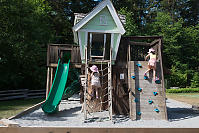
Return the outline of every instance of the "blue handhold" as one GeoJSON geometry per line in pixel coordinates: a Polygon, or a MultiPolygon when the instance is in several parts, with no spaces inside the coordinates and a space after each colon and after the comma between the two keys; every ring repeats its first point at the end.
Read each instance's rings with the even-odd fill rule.
{"type": "Polygon", "coordinates": [[[154,111],[159,112],[159,109],[157,108],[155,109],[154,110],[154,111]]]}
{"type": "Polygon", "coordinates": [[[135,76],[131,76],[132,79],[135,79],[135,76]]]}
{"type": "Polygon", "coordinates": [[[144,79],[147,80],[148,78],[148,76],[144,76],[144,79]]]}
{"type": "Polygon", "coordinates": [[[156,78],[155,82],[156,84],[160,84],[160,79],[158,78],[156,78]]]}
{"type": "Polygon", "coordinates": [[[142,112],[137,112],[137,116],[138,114],[140,117],[141,113],[142,112]]]}
{"type": "Polygon", "coordinates": [[[153,102],[153,101],[149,99],[148,102],[150,104],[154,103],[153,102]]]}
{"type": "Polygon", "coordinates": [[[143,66],[139,63],[135,64],[139,67],[141,67],[143,66]]]}
{"type": "Polygon", "coordinates": [[[134,102],[138,102],[138,99],[136,98],[135,97],[134,102]]]}
{"type": "Polygon", "coordinates": [[[137,88],[137,90],[141,92],[142,90],[142,88],[137,88]]]}
{"type": "Polygon", "coordinates": [[[158,92],[154,92],[156,91],[153,92],[154,96],[158,95],[158,92]]]}

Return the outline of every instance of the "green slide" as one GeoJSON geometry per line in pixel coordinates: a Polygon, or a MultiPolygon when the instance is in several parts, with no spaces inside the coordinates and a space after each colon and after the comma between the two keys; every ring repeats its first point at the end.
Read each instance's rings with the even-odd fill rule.
{"type": "Polygon", "coordinates": [[[47,114],[53,113],[57,111],[57,108],[60,102],[61,102],[62,96],[64,92],[65,86],[67,81],[69,69],[69,67],[70,59],[69,62],[67,64],[63,64],[59,58],[58,65],[56,71],[56,72],[52,86],[47,98],[45,102],[42,106],[42,110],[46,113],[49,113],[47,114]]]}

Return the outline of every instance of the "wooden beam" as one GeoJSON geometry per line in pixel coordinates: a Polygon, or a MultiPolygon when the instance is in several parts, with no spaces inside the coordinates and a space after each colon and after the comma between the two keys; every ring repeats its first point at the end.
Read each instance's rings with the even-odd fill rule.
{"type": "MultiPolygon", "coordinates": [[[[153,41],[150,43],[150,46],[152,46],[159,42],[161,39],[157,39],[153,41]]],[[[158,45],[159,45],[159,44],[158,43],[158,45]]]]}
{"type": "Polygon", "coordinates": [[[150,46],[152,44],[150,43],[142,42],[138,42],[130,41],[129,44],[132,45],[137,45],[150,46]]]}
{"type": "Polygon", "coordinates": [[[161,36],[126,36],[122,38],[127,39],[135,39],[140,40],[153,39],[161,39],[163,37],[161,36]]]}
{"type": "MultiPolygon", "coordinates": [[[[161,68],[162,80],[162,90],[163,88],[162,92],[165,94],[163,94],[165,101],[165,105],[166,105],[166,89],[164,83],[164,75],[163,70],[162,57],[161,51],[162,43],[162,38],[159,42],[158,48],[160,61],[161,68]]],[[[165,107],[165,119],[168,120],[167,110],[166,106],[165,107]]]]}
{"type": "Polygon", "coordinates": [[[39,108],[40,108],[40,106],[46,101],[43,101],[30,107],[21,112],[16,115],[9,118],[8,119],[10,120],[20,118],[22,116],[32,112],[39,108]]]}
{"type": "Polygon", "coordinates": [[[50,88],[49,90],[50,86],[50,68],[48,66],[47,71],[47,76],[46,89],[46,100],[48,95],[50,88]]]}
{"type": "Polygon", "coordinates": [[[93,127],[8,127],[1,127],[1,133],[93,133],[91,132],[98,133],[147,133],[145,132],[150,133],[173,133],[171,132],[180,133],[198,133],[199,131],[199,129],[197,128],[112,128],[110,127],[106,128],[96,127],[94,124],[93,127]]]}

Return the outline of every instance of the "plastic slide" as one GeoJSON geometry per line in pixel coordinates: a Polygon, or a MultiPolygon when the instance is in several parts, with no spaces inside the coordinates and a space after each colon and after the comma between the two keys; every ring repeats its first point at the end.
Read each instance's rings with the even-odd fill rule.
{"type": "Polygon", "coordinates": [[[60,102],[61,102],[62,96],[64,92],[65,86],[67,81],[69,69],[69,67],[70,59],[69,62],[67,64],[63,64],[59,58],[58,65],[56,71],[56,72],[52,86],[47,98],[45,102],[42,106],[42,110],[46,113],[49,113],[47,114],[53,113],[57,111],[57,108],[60,102]]]}

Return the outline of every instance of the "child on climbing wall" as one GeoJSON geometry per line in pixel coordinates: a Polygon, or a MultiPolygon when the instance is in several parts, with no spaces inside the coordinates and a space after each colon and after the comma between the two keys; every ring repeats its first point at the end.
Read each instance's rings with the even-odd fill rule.
{"type": "Polygon", "coordinates": [[[155,81],[156,79],[156,74],[155,76],[156,72],[156,62],[157,56],[156,58],[155,50],[152,48],[150,48],[148,54],[145,58],[146,61],[148,57],[149,58],[150,57],[149,61],[148,62],[148,69],[145,73],[144,76],[147,76],[147,72],[149,72],[152,68],[153,70],[153,76],[155,81]]]}
{"type": "Polygon", "coordinates": [[[98,89],[101,87],[100,80],[99,76],[100,76],[98,69],[96,65],[92,65],[94,66],[90,67],[91,72],[92,70],[91,77],[91,82],[92,92],[93,90],[92,95],[94,95],[94,90],[96,92],[96,96],[97,100],[99,95],[98,93],[98,89]]]}

